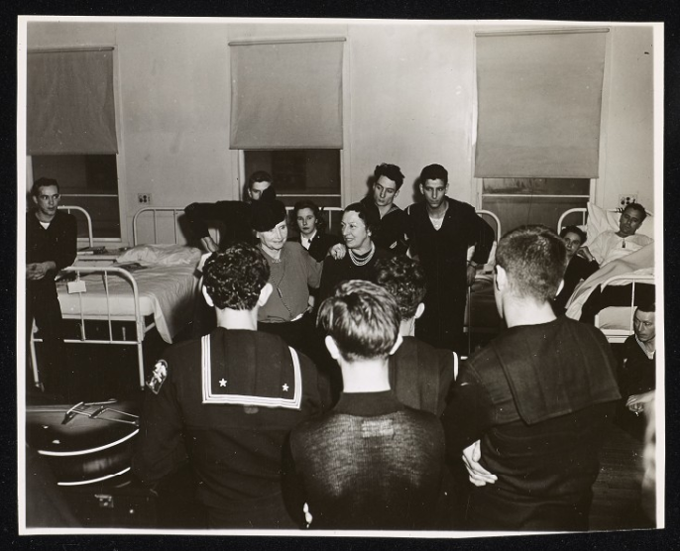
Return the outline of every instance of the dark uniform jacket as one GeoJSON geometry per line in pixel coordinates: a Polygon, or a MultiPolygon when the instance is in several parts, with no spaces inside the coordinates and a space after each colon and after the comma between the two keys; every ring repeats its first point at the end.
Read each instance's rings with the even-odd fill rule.
{"type": "Polygon", "coordinates": [[[322,412],[329,402],[328,388],[309,359],[301,354],[293,353],[278,336],[260,332],[243,330],[227,330],[219,326],[210,335],[170,347],[155,369],[168,372],[157,394],[147,391],[132,469],[144,483],[153,484],[176,469],[187,453],[199,480],[198,499],[212,512],[209,517],[211,526],[276,528],[295,526],[286,512],[281,495],[282,447],[291,429],[302,421],[322,412]]]}
{"type": "Polygon", "coordinates": [[[379,210],[370,194],[360,201],[368,211],[369,215],[373,220],[376,226],[372,239],[376,246],[383,249],[388,250],[394,254],[405,254],[408,249],[408,217],[405,211],[400,208],[396,205],[392,204],[391,209],[381,219],[379,210]]]}
{"type": "MultiPolygon", "coordinates": [[[[308,252],[317,262],[322,262],[327,255],[329,249],[336,244],[342,242],[342,239],[338,236],[332,234],[328,234],[317,230],[317,232],[311,242],[308,252]]],[[[301,237],[298,236],[290,240],[301,243],[301,237]]]]}
{"type": "Polygon", "coordinates": [[[608,342],[597,328],[561,316],[550,323],[512,327],[462,364],[450,401],[442,417],[447,440],[447,453],[458,459],[462,450],[481,438],[481,464],[499,479],[494,483],[472,489],[467,511],[470,527],[475,529],[540,530],[587,530],[592,486],[599,472],[598,453],[610,424],[619,394],[615,377],[615,361],[608,342]]]}

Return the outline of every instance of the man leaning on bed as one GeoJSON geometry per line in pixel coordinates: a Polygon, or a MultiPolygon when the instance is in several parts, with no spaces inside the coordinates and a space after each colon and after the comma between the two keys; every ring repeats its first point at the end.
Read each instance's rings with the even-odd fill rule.
{"type": "Polygon", "coordinates": [[[205,262],[203,292],[208,302],[216,308],[218,326],[206,336],[172,345],[157,364],[149,381],[141,419],[140,431],[132,464],[133,472],[147,485],[155,485],[179,468],[188,457],[199,481],[197,497],[207,511],[206,525],[210,528],[285,529],[298,527],[286,511],[281,491],[282,448],[289,431],[302,421],[324,411],[330,400],[330,388],[307,357],[291,348],[277,335],[257,331],[258,309],[267,302],[271,292],[269,265],[257,248],[247,243],[235,243],[221,253],[215,253],[205,262]]]}
{"type": "Polygon", "coordinates": [[[449,455],[463,458],[473,483],[466,511],[467,528],[479,530],[587,530],[593,485],[599,472],[598,453],[611,422],[619,395],[615,374],[615,361],[607,341],[598,329],[563,316],[556,317],[550,303],[560,284],[566,265],[565,243],[545,226],[524,226],[510,232],[500,240],[497,248],[494,292],[499,313],[509,328],[461,366],[448,405],[442,417],[449,455]]]}

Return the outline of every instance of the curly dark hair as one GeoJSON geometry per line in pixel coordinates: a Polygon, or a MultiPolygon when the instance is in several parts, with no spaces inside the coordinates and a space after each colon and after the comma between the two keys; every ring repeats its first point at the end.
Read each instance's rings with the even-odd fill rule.
{"type": "Polygon", "coordinates": [[[555,297],[566,268],[566,247],[564,241],[553,231],[544,225],[526,225],[507,232],[499,241],[496,254],[496,263],[506,271],[511,288],[519,297],[532,297],[541,302],[551,300],[555,297]]]}
{"type": "Polygon", "coordinates": [[[37,198],[40,194],[41,189],[44,187],[55,186],[60,193],[60,187],[56,179],[42,177],[34,182],[30,192],[32,196],[37,198]]]}
{"type": "Polygon", "coordinates": [[[246,243],[235,243],[222,252],[215,252],[206,260],[203,271],[205,286],[216,307],[220,309],[247,310],[252,310],[256,305],[262,289],[269,280],[270,272],[269,265],[258,248],[246,243]]]}
{"type": "Polygon", "coordinates": [[[400,326],[400,318],[397,304],[393,296],[385,289],[374,283],[363,280],[350,280],[341,283],[335,288],[334,293],[321,304],[317,318],[317,325],[323,329],[326,334],[331,336],[336,343],[343,358],[350,362],[362,359],[384,358],[388,357],[398,338],[400,326]]]}
{"type": "Polygon", "coordinates": [[[399,166],[392,164],[383,163],[376,166],[373,175],[373,181],[376,182],[381,176],[385,176],[390,180],[394,181],[396,185],[396,189],[399,190],[402,186],[404,181],[404,177],[399,166]]]}
{"type": "Polygon", "coordinates": [[[398,255],[391,258],[383,258],[376,261],[375,268],[375,282],[389,292],[396,300],[402,321],[412,319],[415,315],[419,304],[423,302],[426,292],[426,278],[425,273],[419,261],[410,258],[404,255],[398,255]]]}

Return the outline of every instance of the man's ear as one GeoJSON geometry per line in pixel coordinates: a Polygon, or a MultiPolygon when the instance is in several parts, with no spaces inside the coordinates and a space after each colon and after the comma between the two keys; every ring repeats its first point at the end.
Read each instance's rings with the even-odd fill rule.
{"type": "Polygon", "coordinates": [[[420,184],[418,184],[419,190],[421,195],[424,196],[425,196],[424,188],[423,187],[422,183],[420,184]]]}
{"type": "Polygon", "coordinates": [[[394,198],[395,198],[399,195],[400,189],[400,188],[396,190],[394,194],[394,198]]]}
{"type": "Polygon", "coordinates": [[[403,338],[400,332],[397,336],[397,339],[394,345],[390,351],[388,355],[392,355],[396,352],[403,342],[403,338]]]}
{"type": "Polygon", "coordinates": [[[507,286],[507,273],[503,267],[496,265],[496,274],[495,281],[496,287],[499,291],[503,289],[507,286]]]}
{"type": "Polygon", "coordinates": [[[258,306],[263,307],[267,302],[270,296],[273,291],[273,286],[269,282],[261,289],[259,298],[257,304],[258,306]]]}
{"type": "Polygon", "coordinates": [[[207,288],[204,284],[201,289],[203,295],[206,302],[210,307],[214,307],[214,303],[211,297],[208,292],[207,288]]]}
{"type": "Polygon", "coordinates": [[[334,360],[337,360],[340,356],[340,352],[336,342],[330,335],[327,335],[324,340],[325,345],[329,353],[334,360]]]}
{"type": "Polygon", "coordinates": [[[425,310],[425,304],[421,302],[421,303],[418,304],[414,318],[416,320],[420,318],[423,314],[425,310]]]}

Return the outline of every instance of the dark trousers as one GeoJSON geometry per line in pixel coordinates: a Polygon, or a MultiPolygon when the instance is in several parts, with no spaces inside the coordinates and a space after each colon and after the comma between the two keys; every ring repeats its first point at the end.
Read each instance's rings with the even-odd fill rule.
{"type": "Polygon", "coordinates": [[[60,386],[60,374],[65,373],[67,369],[63,339],[63,330],[62,315],[54,280],[48,277],[41,280],[27,282],[26,313],[26,339],[28,344],[30,339],[34,319],[39,331],[38,335],[43,341],[41,360],[38,367],[41,380],[46,391],[53,392],[60,386]]]}
{"type": "MultiPolygon", "coordinates": [[[[625,285],[621,286],[612,286],[606,287],[603,292],[599,287],[594,289],[583,306],[580,321],[593,324],[595,315],[603,309],[610,306],[630,306],[631,302],[632,289],[632,285],[625,285]]],[[[635,285],[635,296],[634,305],[638,306],[641,304],[651,302],[655,300],[655,285],[639,283],[635,285]]]]}

